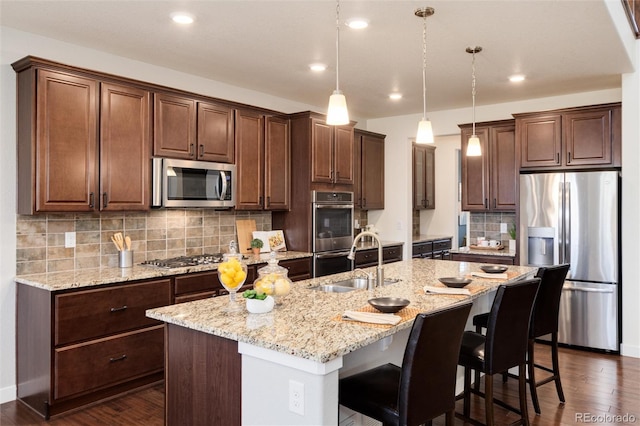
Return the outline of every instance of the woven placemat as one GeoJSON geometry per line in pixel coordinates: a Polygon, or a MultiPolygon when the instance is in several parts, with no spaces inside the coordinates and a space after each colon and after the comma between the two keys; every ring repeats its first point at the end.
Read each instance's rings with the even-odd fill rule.
{"type": "MultiPolygon", "coordinates": [[[[472,280],[472,282],[462,288],[469,290],[470,296],[476,294],[486,289],[485,284],[484,286],[483,282],[491,281],[489,282],[498,281],[502,281],[506,280],[511,279],[519,275],[517,272],[507,271],[507,279],[501,278],[484,278],[470,275],[470,273],[464,277],[472,280]]],[[[468,297],[467,295],[445,294],[428,293],[431,295],[435,295],[451,297],[463,298],[468,297]]],[[[447,286],[439,282],[430,285],[437,287],[446,288],[447,286]]],[[[421,289],[416,291],[416,294],[425,294],[424,290],[421,289]]]]}
{"type": "MultiPolygon", "coordinates": [[[[406,321],[413,320],[420,312],[417,308],[406,307],[394,314],[401,317],[401,321],[396,324],[398,325],[406,321]]],[[[362,322],[351,320],[344,320],[341,314],[331,318],[335,321],[344,322],[384,329],[394,326],[390,324],[379,324],[362,322]]],[[[354,311],[358,312],[380,313],[381,312],[371,306],[365,306],[354,311]]]]}

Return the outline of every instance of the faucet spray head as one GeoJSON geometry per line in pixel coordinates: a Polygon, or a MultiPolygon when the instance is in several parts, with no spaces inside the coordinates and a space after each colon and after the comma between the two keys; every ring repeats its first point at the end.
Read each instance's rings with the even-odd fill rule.
{"type": "Polygon", "coordinates": [[[355,254],[357,249],[355,243],[354,244],[351,248],[349,253],[347,257],[347,259],[352,260],[356,259],[355,258],[355,254]]]}

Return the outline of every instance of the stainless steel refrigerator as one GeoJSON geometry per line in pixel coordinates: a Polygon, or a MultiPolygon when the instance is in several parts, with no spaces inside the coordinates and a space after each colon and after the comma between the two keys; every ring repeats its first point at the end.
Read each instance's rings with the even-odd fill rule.
{"type": "Polygon", "coordinates": [[[520,223],[519,230],[521,263],[536,266],[570,263],[570,268],[562,294],[559,318],[559,342],[572,345],[619,352],[620,236],[620,224],[619,172],[614,171],[520,174],[520,223]]]}

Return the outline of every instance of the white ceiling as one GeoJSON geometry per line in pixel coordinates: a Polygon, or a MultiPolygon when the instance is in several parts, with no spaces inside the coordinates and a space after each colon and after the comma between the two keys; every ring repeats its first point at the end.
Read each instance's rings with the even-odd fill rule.
{"type": "MultiPolygon", "coordinates": [[[[422,112],[422,19],[414,16],[415,9],[426,6],[435,7],[435,14],[427,19],[427,109],[432,111],[471,106],[471,55],[464,51],[469,46],[482,46],[484,50],[476,56],[478,105],[621,87],[621,73],[632,71],[631,63],[623,48],[603,0],[498,0],[460,0],[414,1],[342,0],[340,4],[341,21],[358,16],[370,20],[369,29],[355,31],[340,25],[340,87],[345,94],[352,115],[363,118],[376,118],[422,112]],[[527,81],[516,85],[508,82],[507,77],[515,73],[526,73],[527,81]],[[394,90],[404,94],[402,101],[389,101],[388,94],[394,90]]],[[[2,25],[293,100],[323,108],[335,86],[335,2],[330,0],[138,1],[61,1],[1,0],[0,21],[2,25]],[[175,11],[188,11],[197,18],[191,27],[181,27],[171,21],[169,15],[175,11]],[[309,71],[308,65],[313,62],[326,62],[330,68],[320,76],[309,71]]]]}

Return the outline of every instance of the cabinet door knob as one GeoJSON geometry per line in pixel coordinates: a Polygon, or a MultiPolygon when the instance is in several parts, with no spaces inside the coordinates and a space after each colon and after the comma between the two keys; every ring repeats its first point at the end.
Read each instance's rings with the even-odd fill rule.
{"type": "Polygon", "coordinates": [[[89,206],[90,208],[94,208],[94,193],[92,192],[90,192],[89,197],[89,206]]]}
{"type": "Polygon", "coordinates": [[[124,361],[127,357],[127,356],[128,355],[124,354],[118,357],[113,357],[109,358],[109,362],[111,363],[120,361],[124,361]]]}
{"type": "Polygon", "coordinates": [[[567,154],[568,156],[567,163],[570,163],[571,161],[571,152],[568,152],[567,154]]]}
{"type": "Polygon", "coordinates": [[[199,156],[204,156],[204,146],[205,145],[201,144],[199,146],[200,153],[199,151],[199,156]]]}
{"type": "Polygon", "coordinates": [[[487,208],[488,208],[488,202],[487,198],[485,198],[484,203],[484,207],[487,208]]]}
{"type": "Polygon", "coordinates": [[[104,192],[103,195],[103,208],[106,208],[108,204],[108,196],[107,192],[104,192]]]}
{"type": "Polygon", "coordinates": [[[189,156],[193,157],[195,154],[194,148],[194,144],[192,144],[194,143],[190,144],[189,151],[189,156]]]}
{"type": "Polygon", "coordinates": [[[494,198],[494,209],[497,208],[497,200],[498,199],[494,198]]]}
{"type": "Polygon", "coordinates": [[[558,151],[557,156],[557,158],[556,163],[559,164],[560,162],[560,154],[558,151]]]}

